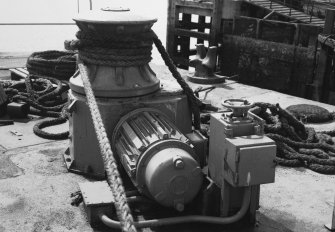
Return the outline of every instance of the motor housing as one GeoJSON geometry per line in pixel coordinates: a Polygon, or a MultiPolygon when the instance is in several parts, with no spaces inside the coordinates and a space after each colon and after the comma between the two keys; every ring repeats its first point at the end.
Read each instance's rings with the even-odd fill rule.
{"type": "Polygon", "coordinates": [[[179,211],[184,211],[184,205],[192,201],[199,191],[201,187],[203,179],[203,175],[198,161],[199,159],[194,151],[190,142],[164,114],[157,109],[144,108],[133,111],[121,118],[114,131],[112,142],[114,151],[118,155],[123,166],[134,184],[140,192],[166,207],[173,207],[179,211]]]}

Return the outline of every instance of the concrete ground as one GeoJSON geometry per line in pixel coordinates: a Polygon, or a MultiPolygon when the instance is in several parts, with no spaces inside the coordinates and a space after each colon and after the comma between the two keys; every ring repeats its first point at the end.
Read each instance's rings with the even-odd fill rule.
{"type": "MultiPolygon", "coordinates": [[[[109,231],[105,228],[93,229],[87,221],[85,211],[82,204],[78,207],[71,206],[70,194],[78,190],[78,182],[90,181],[79,175],[68,173],[63,162],[62,154],[68,146],[68,141],[52,141],[40,138],[33,134],[32,127],[40,118],[34,118],[32,120],[16,121],[14,125],[0,127],[0,232],[25,231],[39,232],[44,231],[109,231]],[[19,136],[12,132],[16,131],[23,134],[19,136]]],[[[335,177],[319,174],[303,168],[292,168],[276,167],[276,182],[261,186],[260,208],[257,218],[258,222],[255,227],[241,229],[237,231],[269,232],[285,231],[326,231],[324,224],[329,223],[334,205],[335,185],[335,177]]],[[[318,103],[264,89],[248,86],[234,82],[228,81],[206,95],[202,93],[199,97],[211,100],[213,104],[219,106],[221,100],[231,98],[244,98],[250,101],[261,101],[279,104],[284,107],[292,104],[303,103],[317,104],[326,108],[331,111],[335,111],[335,106],[318,103]]],[[[169,72],[165,67],[152,65],[152,67],[164,85],[178,86],[169,72]]],[[[162,228],[155,231],[178,231],[183,230],[194,231],[194,227],[187,225],[182,227],[162,228]]],[[[318,130],[331,129],[335,127],[335,122],[319,125],[312,125],[318,130]]],[[[56,131],[62,131],[68,128],[67,123],[47,130],[56,131]]],[[[198,226],[204,231],[212,231],[214,227],[198,226]]],[[[230,229],[216,228],[220,231],[233,231],[230,229]]],[[[200,85],[190,84],[193,89],[200,85]]]]}

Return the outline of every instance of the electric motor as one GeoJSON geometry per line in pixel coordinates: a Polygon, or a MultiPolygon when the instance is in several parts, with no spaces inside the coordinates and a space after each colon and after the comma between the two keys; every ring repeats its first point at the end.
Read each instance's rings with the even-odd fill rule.
{"type": "Polygon", "coordinates": [[[113,135],[113,149],[118,155],[123,166],[134,184],[140,192],[164,206],[173,207],[179,211],[183,211],[185,205],[194,199],[201,187],[203,178],[201,169],[199,165],[198,159],[189,141],[164,114],[155,109],[144,108],[136,110],[122,117],[115,129],[113,135]]]}

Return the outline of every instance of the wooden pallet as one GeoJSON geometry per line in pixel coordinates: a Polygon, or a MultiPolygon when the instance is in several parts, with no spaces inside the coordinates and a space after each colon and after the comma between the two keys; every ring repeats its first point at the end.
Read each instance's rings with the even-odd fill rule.
{"type": "Polygon", "coordinates": [[[291,20],[295,20],[302,23],[312,24],[320,27],[324,27],[324,25],[325,21],[317,17],[309,15],[305,13],[288,7],[279,3],[268,0],[245,0],[245,2],[262,8],[268,11],[274,11],[274,13],[290,18],[291,20]]]}
{"type": "Polygon", "coordinates": [[[26,78],[29,74],[28,70],[25,68],[12,68],[14,69],[9,69],[9,70],[11,74],[11,80],[21,80],[26,78]]]}

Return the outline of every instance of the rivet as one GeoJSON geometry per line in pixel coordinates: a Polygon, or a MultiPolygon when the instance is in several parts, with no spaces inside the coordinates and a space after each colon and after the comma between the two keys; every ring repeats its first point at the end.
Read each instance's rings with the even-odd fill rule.
{"type": "Polygon", "coordinates": [[[184,204],[180,203],[178,203],[175,205],[175,209],[180,212],[182,212],[184,209],[184,204]]]}

